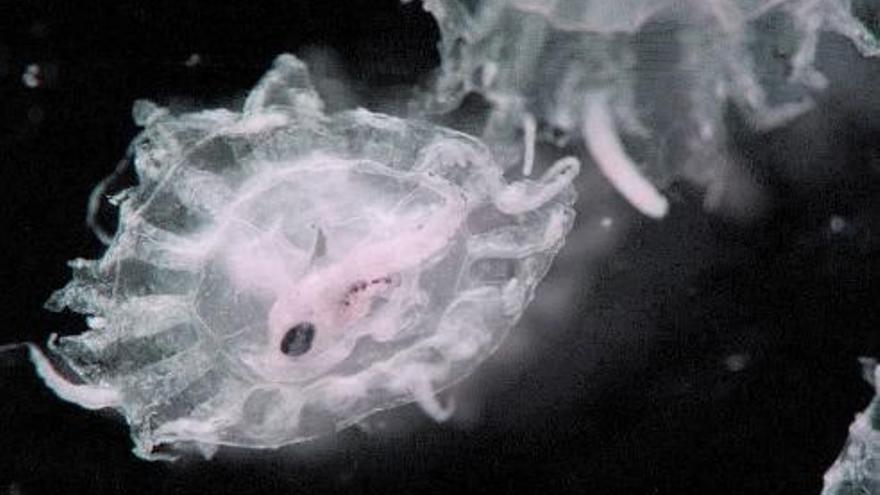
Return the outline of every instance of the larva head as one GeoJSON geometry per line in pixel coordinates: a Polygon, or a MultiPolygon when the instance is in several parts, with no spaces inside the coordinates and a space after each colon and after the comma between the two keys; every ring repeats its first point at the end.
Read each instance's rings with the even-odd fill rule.
{"type": "Polygon", "coordinates": [[[347,353],[345,343],[353,343],[357,336],[352,334],[359,323],[368,322],[375,315],[377,303],[389,297],[400,284],[400,277],[396,274],[389,275],[353,276],[357,270],[345,270],[338,267],[323,270],[305,278],[302,283],[277,300],[269,314],[270,345],[272,350],[288,362],[334,361],[347,353]]]}
{"type": "Polygon", "coordinates": [[[291,361],[300,361],[318,354],[332,344],[332,333],[337,330],[335,322],[327,313],[326,302],[321,300],[321,291],[316,287],[303,283],[277,299],[269,314],[269,341],[270,351],[276,353],[280,359],[291,361]]]}

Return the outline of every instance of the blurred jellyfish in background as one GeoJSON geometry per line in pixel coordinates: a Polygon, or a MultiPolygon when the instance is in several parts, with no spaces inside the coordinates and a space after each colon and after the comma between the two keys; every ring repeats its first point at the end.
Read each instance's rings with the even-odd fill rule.
{"type": "Polygon", "coordinates": [[[863,412],[859,413],[849,429],[849,436],[839,457],[825,475],[825,486],[821,495],[871,494],[880,492],[880,379],[880,367],[875,359],[862,358],[862,364],[866,381],[877,390],[877,395],[863,412]]]}
{"type": "Polygon", "coordinates": [[[457,108],[468,94],[477,93],[492,107],[482,134],[489,143],[505,151],[510,163],[522,154],[526,172],[531,169],[535,139],[563,145],[573,139],[582,139],[596,165],[622,196],[643,214],[660,219],[668,210],[668,201],[662,192],[674,180],[683,179],[706,190],[706,206],[716,207],[732,166],[727,150],[726,113],[731,102],[752,129],[762,131],[780,127],[813,107],[811,93],[825,89],[827,79],[813,67],[820,33],[830,31],[848,38],[865,57],[880,54],[880,46],[874,34],[855,16],[855,7],[870,12],[870,7],[844,0],[475,0],[425,0],[424,5],[440,25],[442,65],[433,88],[424,95],[423,108],[430,112],[448,112],[457,108]]]}
{"type": "MultiPolygon", "coordinates": [[[[441,31],[441,66],[430,89],[418,103],[423,111],[442,114],[456,112],[470,94],[483,97],[489,109],[485,124],[477,130],[509,166],[521,163],[526,176],[534,166],[536,141],[564,148],[574,141],[582,144],[597,168],[624,199],[642,214],[659,219],[667,214],[670,202],[663,191],[680,179],[704,191],[704,206],[714,212],[731,202],[723,197],[737,173],[736,159],[729,153],[731,109],[744,126],[757,134],[779,128],[814,109],[814,95],[828,87],[828,80],[815,66],[820,36],[826,31],[849,41],[864,58],[880,55],[877,29],[880,6],[871,1],[832,0],[425,0],[424,8],[436,18],[441,31]]],[[[880,489],[880,439],[877,400],[853,423],[846,449],[826,476],[826,494],[875,493],[880,489]]],[[[752,203],[754,198],[742,197],[733,202],[752,203]]],[[[877,384],[871,365],[871,383],[877,384]]]]}

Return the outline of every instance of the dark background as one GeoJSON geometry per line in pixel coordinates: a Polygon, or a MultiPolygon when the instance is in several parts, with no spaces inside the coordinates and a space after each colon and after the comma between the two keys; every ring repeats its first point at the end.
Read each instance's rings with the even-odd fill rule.
{"type": "MultiPolygon", "coordinates": [[[[685,185],[674,186],[672,215],[659,224],[631,215],[630,226],[612,249],[551,272],[548,285],[564,273],[583,281],[570,296],[562,330],[535,334],[527,358],[512,362],[496,356],[463,388],[479,391],[479,415],[473,420],[436,426],[411,405],[384,415],[389,424],[407,425],[382,434],[351,429],[317,443],[283,449],[281,454],[223,451],[210,463],[192,457],[176,464],[142,462],[131,455],[126,426],[110,413],[91,413],[59,400],[39,382],[21,349],[0,354],[0,493],[555,493],[685,493],[792,494],[819,493],[822,475],[840,451],[852,416],[866,405],[872,391],[861,379],[856,357],[878,353],[878,198],[880,157],[878,62],[864,63],[844,44],[824,43],[824,65],[834,81],[816,111],[784,130],[759,136],[739,129],[732,115],[735,151],[771,198],[764,216],[744,224],[704,213],[697,194],[685,185]],[[834,214],[844,222],[839,230],[830,227],[834,214]]],[[[49,294],[68,280],[67,259],[98,256],[102,249],[84,225],[85,202],[93,185],[113,169],[137,131],[130,119],[131,101],[145,96],[178,109],[235,104],[280,52],[335,54],[342,69],[325,68],[327,80],[348,88],[333,105],[389,106],[437,65],[435,27],[419,6],[376,0],[209,2],[93,2],[0,0],[0,301],[2,342],[44,342],[50,332],[75,333],[85,328],[79,316],[50,314],[40,307],[49,294]],[[35,88],[21,78],[30,63],[41,67],[35,88]],[[199,63],[186,65],[192,54],[199,54],[199,63]]]]}

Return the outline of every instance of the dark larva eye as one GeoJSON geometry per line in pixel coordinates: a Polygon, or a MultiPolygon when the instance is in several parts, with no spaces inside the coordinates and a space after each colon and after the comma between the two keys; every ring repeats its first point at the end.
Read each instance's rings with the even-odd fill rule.
{"type": "Polygon", "coordinates": [[[312,345],[316,331],[316,327],[311,322],[301,322],[289,329],[281,340],[280,346],[280,350],[283,354],[294,357],[302,355],[309,351],[312,345]]]}

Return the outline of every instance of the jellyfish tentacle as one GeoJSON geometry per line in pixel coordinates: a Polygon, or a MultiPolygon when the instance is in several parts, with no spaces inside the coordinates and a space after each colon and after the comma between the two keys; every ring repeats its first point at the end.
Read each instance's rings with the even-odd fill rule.
{"type": "Polygon", "coordinates": [[[569,188],[580,170],[580,161],[571,155],[555,161],[538,180],[526,179],[509,184],[503,187],[494,199],[495,206],[502,212],[511,215],[515,215],[530,211],[535,210],[557,197],[563,192],[569,188]]]}
{"type": "Polygon", "coordinates": [[[618,136],[606,95],[601,93],[589,99],[584,108],[584,123],[582,129],[584,140],[599,169],[619,193],[636,209],[647,216],[658,219],[665,216],[669,208],[668,201],[640,171],[638,167],[627,154],[618,136]]]}

